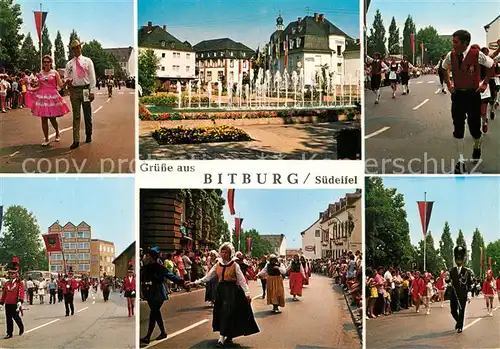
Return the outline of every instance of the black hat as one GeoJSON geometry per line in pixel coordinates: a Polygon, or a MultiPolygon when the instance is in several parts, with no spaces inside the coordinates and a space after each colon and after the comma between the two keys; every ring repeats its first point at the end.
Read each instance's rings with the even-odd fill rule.
{"type": "Polygon", "coordinates": [[[9,266],[9,272],[14,273],[18,273],[19,269],[19,258],[15,256],[14,256],[10,265],[9,266]]]}
{"type": "Polygon", "coordinates": [[[131,260],[128,265],[128,270],[129,272],[133,272],[134,270],[134,262],[135,261],[131,260]]]}
{"type": "Polygon", "coordinates": [[[454,256],[455,260],[459,260],[463,261],[465,259],[466,253],[466,247],[460,246],[456,246],[454,249],[454,256]]]}
{"type": "Polygon", "coordinates": [[[72,266],[68,266],[68,275],[71,274],[73,274],[73,267],[72,266]]]}

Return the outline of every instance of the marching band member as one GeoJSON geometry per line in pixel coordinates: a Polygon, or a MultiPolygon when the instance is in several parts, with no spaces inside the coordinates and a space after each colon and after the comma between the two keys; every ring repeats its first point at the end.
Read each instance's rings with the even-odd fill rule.
{"type": "Polygon", "coordinates": [[[64,299],[66,313],[65,316],[69,316],[70,310],[71,308],[71,315],[74,315],[74,293],[79,287],[78,282],[73,278],[74,274],[72,267],[73,266],[69,266],[67,277],[63,280],[62,284],[64,299]]]}
{"type": "Polygon", "coordinates": [[[482,288],[482,292],[484,296],[486,302],[487,310],[487,315],[492,316],[493,316],[493,304],[495,289],[496,287],[495,282],[493,278],[493,272],[492,270],[488,270],[486,279],[483,284],[482,288]]]}
{"type": "Polygon", "coordinates": [[[436,287],[438,291],[439,301],[440,299],[441,304],[441,308],[445,307],[444,306],[444,298],[446,289],[445,274],[443,270],[442,272],[441,270],[440,275],[436,283],[436,287]]]}
{"type": "Polygon", "coordinates": [[[124,295],[127,299],[128,313],[128,317],[132,317],[134,314],[134,309],[136,294],[136,282],[134,272],[134,262],[130,260],[128,268],[128,275],[125,279],[120,292],[125,291],[124,295]]]}
{"type": "Polygon", "coordinates": [[[13,337],[13,331],[14,329],[13,322],[14,320],[19,328],[19,337],[24,333],[24,325],[20,316],[20,312],[22,315],[22,304],[24,301],[24,297],[25,291],[23,283],[19,279],[19,261],[18,257],[13,257],[11,265],[8,272],[9,280],[4,285],[2,294],[0,298],[0,306],[4,306],[5,308],[7,331],[6,335],[3,339],[9,339],[13,337]]]}
{"type": "Polygon", "coordinates": [[[419,313],[419,310],[421,302],[426,286],[423,279],[422,279],[419,271],[418,270],[415,274],[415,279],[413,280],[411,288],[412,288],[412,295],[413,301],[416,307],[416,313],[419,313]]]}

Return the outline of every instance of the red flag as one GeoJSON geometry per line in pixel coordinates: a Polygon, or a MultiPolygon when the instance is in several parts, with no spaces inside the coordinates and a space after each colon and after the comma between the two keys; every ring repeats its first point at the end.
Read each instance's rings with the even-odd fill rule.
{"type": "Polygon", "coordinates": [[[228,203],[231,215],[235,215],[234,204],[234,195],[235,189],[229,189],[228,192],[228,203]]]}
{"type": "Polygon", "coordinates": [[[247,250],[247,254],[250,254],[251,252],[251,237],[247,237],[246,240],[247,250]]]}
{"type": "Polygon", "coordinates": [[[40,43],[41,41],[41,36],[42,32],[45,22],[47,14],[47,12],[39,11],[34,11],[35,20],[36,28],[39,40],[40,43]]]}
{"type": "Polygon", "coordinates": [[[491,270],[492,268],[492,258],[490,257],[488,257],[488,269],[491,270]]]}
{"type": "Polygon", "coordinates": [[[412,50],[412,54],[416,53],[415,52],[415,34],[411,34],[410,37],[411,46],[412,50]]]}
{"type": "Polygon", "coordinates": [[[52,233],[54,234],[49,234],[43,235],[43,237],[45,244],[47,252],[62,252],[62,249],[60,237],[58,233],[52,233]]]}
{"type": "Polygon", "coordinates": [[[421,220],[424,237],[426,237],[430,221],[433,205],[434,202],[424,201],[420,201],[418,202],[417,202],[421,220]]]}
{"type": "Polygon", "coordinates": [[[423,54],[424,50],[424,45],[423,41],[420,45],[421,51],[423,54]]]}
{"type": "Polygon", "coordinates": [[[236,240],[239,241],[241,228],[242,223],[243,219],[244,218],[235,218],[235,232],[236,240]]]}

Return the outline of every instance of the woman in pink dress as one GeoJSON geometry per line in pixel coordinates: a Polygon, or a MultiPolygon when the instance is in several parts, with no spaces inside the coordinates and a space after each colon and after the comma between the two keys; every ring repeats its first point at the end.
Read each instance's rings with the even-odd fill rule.
{"type": "Polygon", "coordinates": [[[55,141],[59,143],[60,139],[57,117],[61,117],[69,112],[69,108],[63,99],[59,94],[58,89],[63,89],[66,85],[62,80],[58,72],[52,69],[52,60],[51,56],[47,55],[43,57],[43,68],[41,72],[36,74],[37,82],[37,86],[33,87],[26,96],[26,101],[27,105],[31,110],[32,114],[41,118],[44,141],[41,146],[49,146],[48,123],[49,119],[56,132],[55,141]]]}

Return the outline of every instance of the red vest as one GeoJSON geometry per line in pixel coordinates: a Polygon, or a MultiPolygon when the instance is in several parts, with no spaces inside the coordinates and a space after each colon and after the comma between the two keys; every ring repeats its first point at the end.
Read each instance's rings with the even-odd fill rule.
{"type": "Polygon", "coordinates": [[[401,61],[400,64],[403,72],[408,73],[409,69],[409,63],[406,61],[401,61]]]}
{"type": "Polygon", "coordinates": [[[73,279],[65,281],[63,279],[62,284],[63,294],[74,294],[75,290],[77,290],[79,286],[77,281],[73,279]]]}
{"type": "Polygon", "coordinates": [[[12,283],[9,279],[4,285],[2,295],[0,298],[0,302],[6,304],[11,304],[9,305],[16,304],[20,300],[24,301],[24,295],[25,291],[24,284],[18,280],[13,281],[12,283]]]}
{"type": "Polygon", "coordinates": [[[459,69],[457,53],[453,51],[451,53],[451,63],[453,76],[454,88],[457,89],[478,89],[481,79],[480,75],[481,67],[478,62],[479,50],[471,48],[468,53],[464,59],[459,69]]]}
{"type": "Polygon", "coordinates": [[[381,73],[381,61],[379,60],[375,60],[373,61],[372,62],[372,75],[380,75],[381,73]]]}
{"type": "Polygon", "coordinates": [[[131,282],[128,276],[126,276],[122,288],[123,291],[135,291],[136,285],[135,277],[132,277],[132,281],[131,282]]]}

